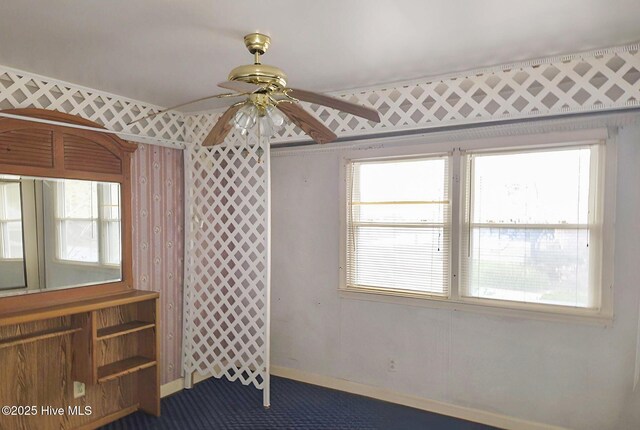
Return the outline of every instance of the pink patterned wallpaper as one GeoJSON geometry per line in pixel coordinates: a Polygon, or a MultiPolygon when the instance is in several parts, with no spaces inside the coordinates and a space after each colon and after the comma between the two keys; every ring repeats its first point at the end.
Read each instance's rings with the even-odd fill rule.
{"type": "Polygon", "coordinates": [[[132,159],[132,204],[133,260],[134,288],[157,291],[161,294],[161,332],[162,384],[170,382],[180,377],[181,369],[182,317],[184,217],[183,180],[183,155],[181,150],[149,145],[140,144],[132,159]]]}

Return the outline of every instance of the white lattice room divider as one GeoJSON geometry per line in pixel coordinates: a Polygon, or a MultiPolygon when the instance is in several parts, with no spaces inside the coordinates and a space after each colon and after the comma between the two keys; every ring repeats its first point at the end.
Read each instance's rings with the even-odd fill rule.
{"type": "Polygon", "coordinates": [[[270,210],[269,173],[270,158],[267,140],[260,143],[255,136],[242,139],[229,139],[229,143],[211,148],[190,148],[185,151],[187,212],[185,294],[185,326],[184,369],[187,375],[197,372],[222,377],[264,390],[264,405],[269,407],[269,339],[270,237],[269,214],[270,210]]]}

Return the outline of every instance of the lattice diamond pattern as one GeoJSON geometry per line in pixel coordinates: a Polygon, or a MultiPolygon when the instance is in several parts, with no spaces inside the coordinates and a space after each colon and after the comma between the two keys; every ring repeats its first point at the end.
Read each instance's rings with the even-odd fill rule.
{"type": "Polygon", "coordinates": [[[129,126],[127,123],[137,118],[157,111],[162,108],[129,99],[57,81],[39,77],[0,66],[0,109],[23,108],[40,108],[54,110],[79,116],[96,122],[111,130],[136,134],[143,138],[154,138],[164,141],[164,143],[178,147],[180,142],[184,142],[184,119],[182,114],[177,112],[165,113],[129,126]]]}
{"type": "Polygon", "coordinates": [[[263,388],[266,374],[266,322],[268,285],[267,250],[268,221],[267,216],[267,162],[259,162],[255,152],[256,140],[252,137],[248,147],[246,140],[240,144],[227,144],[210,149],[188,149],[185,153],[187,160],[187,202],[191,211],[191,219],[188,223],[188,246],[185,289],[187,329],[185,335],[185,371],[207,373],[263,388]]]}
{"type": "MultiPolygon", "coordinates": [[[[424,81],[418,81],[387,87],[372,88],[351,94],[337,96],[378,109],[382,117],[381,123],[377,124],[321,106],[305,104],[316,116],[341,137],[345,137],[459,124],[631,107],[640,105],[640,55],[638,44],[571,56],[529,62],[424,81]]],[[[101,124],[110,129],[139,135],[142,139],[149,138],[159,139],[170,145],[180,146],[182,142],[200,143],[221,113],[186,115],[179,112],[171,112],[128,126],[127,123],[141,115],[157,111],[159,107],[0,66],[0,109],[34,107],[56,110],[81,116],[101,124]]],[[[290,122],[272,142],[277,144],[292,141],[308,140],[307,136],[290,122]]]]}
{"type": "MultiPolygon", "coordinates": [[[[139,116],[156,111],[158,107],[0,66],[0,109],[38,107],[78,115],[103,125],[110,130],[137,134],[141,139],[153,138],[178,147],[187,142],[192,149],[186,150],[187,209],[192,215],[187,221],[187,251],[185,287],[185,372],[208,372],[262,388],[265,384],[268,339],[266,335],[268,284],[267,252],[268,162],[259,165],[254,154],[244,155],[245,140],[233,132],[225,145],[211,150],[197,148],[222,112],[189,115],[173,111],[127,127],[128,122],[139,116]]],[[[582,112],[591,112],[640,106],[640,54],[638,44],[624,47],[524,63],[438,78],[363,90],[352,94],[336,95],[344,99],[374,107],[383,118],[379,124],[316,105],[305,106],[341,138],[436,127],[582,112]]],[[[281,143],[310,140],[296,125],[288,123],[271,143],[281,143]]]]}
{"type": "MultiPolygon", "coordinates": [[[[378,124],[321,106],[303,103],[313,113],[340,137],[349,137],[387,132],[501,120],[640,106],[640,54],[637,45],[560,58],[543,60],[463,74],[444,78],[365,90],[354,94],[336,95],[347,100],[373,107],[380,112],[382,121],[378,124]]],[[[187,127],[188,139],[193,142],[200,142],[218,117],[218,113],[210,115],[198,115],[191,118],[196,127],[187,127]]],[[[297,127],[289,122],[271,142],[275,144],[310,139],[297,127]]]]}

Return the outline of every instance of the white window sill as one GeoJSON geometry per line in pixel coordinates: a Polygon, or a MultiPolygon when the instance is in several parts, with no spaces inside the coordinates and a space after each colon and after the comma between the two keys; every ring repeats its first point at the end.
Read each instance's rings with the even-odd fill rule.
{"type": "Polygon", "coordinates": [[[475,313],[498,316],[502,316],[555,322],[576,323],[606,327],[611,327],[613,323],[613,317],[594,310],[565,307],[561,307],[557,310],[547,310],[548,306],[542,305],[532,305],[524,303],[477,299],[455,300],[448,298],[409,292],[405,293],[398,293],[397,291],[371,290],[363,288],[339,288],[339,294],[342,299],[368,301],[398,305],[423,307],[475,313]]]}

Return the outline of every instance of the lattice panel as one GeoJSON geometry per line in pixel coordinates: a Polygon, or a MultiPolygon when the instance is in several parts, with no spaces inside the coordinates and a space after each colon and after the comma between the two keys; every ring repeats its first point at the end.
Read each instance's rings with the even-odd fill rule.
{"type": "Polygon", "coordinates": [[[184,140],[184,128],[183,115],[179,112],[162,114],[129,126],[127,123],[141,116],[158,111],[159,107],[106,93],[6,68],[0,66],[0,109],[23,108],[42,108],[76,115],[96,122],[113,131],[132,133],[143,138],[153,138],[171,146],[179,147],[184,140]]]}
{"type": "MultiPolygon", "coordinates": [[[[186,140],[195,144],[203,142],[206,137],[217,121],[222,114],[223,110],[222,111],[218,111],[185,115],[185,124],[186,140]]],[[[233,127],[231,131],[225,140],[226,144],[231,144],[244,145],[246,138],[241,136],[239,132],[233,127]]]]}
{"type": "MultiPolygon", "coordinates": [[[[340,137],[345,137],[475,123],[635,107],[640,106],[640,55],[638,45],[624,47],[570,56],[527,62],[434,79],[369,89],[350,94],[333,94],[347,100],[373,107],[380,112],[382,121],[378,124],[317,105],[303,104],[340,137]]],[[[186,121],[193,125],[187,127],[188,139],[195,142],[201,140],[219,114],[194,115],[186,121]]],[[[296,126],[288,122],[279,135],[272,140],[273,144],[310,139],[296,126]]]]}
{"type": "Polygon", "coordinates": [[[185,371],[207,373],[263,388],[267,379],[268,273],[268,154],[263,154],[264,160],[260,160],[256,152],[258,140],[252,137],[248,143],[223,145],[208,149],[189,149],[185,151],[186,166],[188,218],[185,296],[185,371]]]}
{"type": "MultiPolygon", "coordinates": [[[[436,80],[370,90],[340,96],[347,100],[373,107],[380,112],[382,121],[378,124],[317,105],[305,105],[333,131],[339,136],[348,136],[479,122],[514,119],[526,117],[554,115],[583,111],[591,111],[640,106],[640,56],[637,46],[627,48],[515,65],[436,80]]],[[[287,125],[275,142],[294,141],[304,139],[304,133],[291,123],[287,125]]]]}
{"type": "MultiPolygon", "coordinates": [[[[304,104],[340,137],[345,137],[462,124],[634,107],[640,106],[640,56],[638,44],[623,47],[569,56],[527,62],[433,79],[368,89],[349,94],[336,95],[352,101],[374,107],[381,113],[382,122],[377,124],[317,105],[304,104]]],[[[183,142],[200,142],[221,113],[186,115],[179,112],[171,112],[128,126],[128,122],[140,116],[157,111],[159,107],[106,93],[0,66],[0,109],[38,107],[77,115],[96,122],[111,130],[124,132],[139,136],[141,141],[151,138],[171,146],[180,147],[183,142]],[[185,120],[191,124],[185,128],[185,120]]],[[[288,123],[272,143],[309,140],[302,130],[288,123]]]]}

